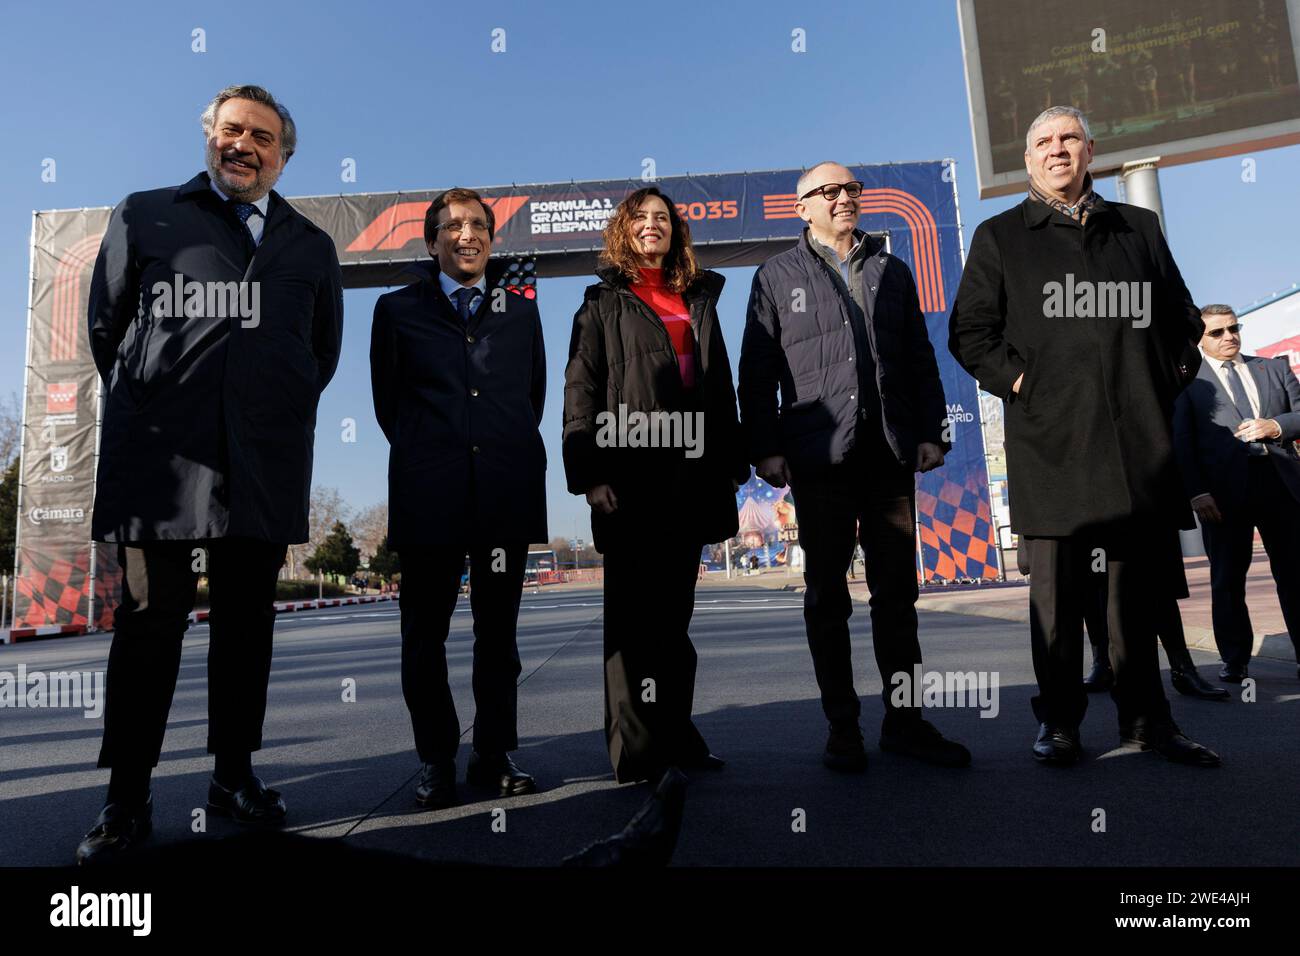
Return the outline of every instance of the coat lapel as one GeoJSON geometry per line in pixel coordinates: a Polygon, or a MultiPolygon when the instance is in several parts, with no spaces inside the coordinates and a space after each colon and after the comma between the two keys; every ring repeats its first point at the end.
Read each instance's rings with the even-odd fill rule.
{"type": "Polygon", "coordinates": [[[254,273],[264,270],[267,264],[287,246],[292,235],[297,231],[293,226],[293,214],[287,202],[273,191],[269,214],[263,232],[262,238],[249,262],[244,274],[244,281],[249,281],[254,273]]]}
{"type": "Polygon", "coordinates": [[[1259,401],[1259,418],[1264,419],[1271,417],[1268,413],[1269,398],[1271,394],[1266,378],[1264,364],[1255,356],[1243,356],[1245,367],[1255,383],[1259,401]]]}
{"type": "MultiPolygon", "coordinates": [[[[1204,380],[1213,388],[1216,401],[1216,405],[1226,407],[1233,416],[1239,417],[1231,396],[1227,392],[1216,370],[1215,360],[1208,356],[1204,356],[1197,377],[1204,380]]],[[[1216,409],[1211,407],[1208,412],[1213,415],[1216,409]]]]}

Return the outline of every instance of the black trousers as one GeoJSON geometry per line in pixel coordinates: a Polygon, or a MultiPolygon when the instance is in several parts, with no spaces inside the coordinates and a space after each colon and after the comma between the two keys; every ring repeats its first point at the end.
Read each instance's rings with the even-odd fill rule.
{"type": "Polygon", "coordinates": [[[1074,729],[1080,725],[1087,707],[1087,695],[1081,682],[1083,623],[1088,603],[1099,600],[1099,589],[1105,597],[1109,654],[1115,678],[1111,694],[1118,707],[1121,733],[1142,733],[1146,727],[1170,722],[1170,709],[1160,680],[1156,633],[1159,613],[1172,594],[1168,573],[1151,574],[1152,556],[1165,554],[1161,536],[1170,534],[1166,528],[1149,528],[1136,523],[1122,523],[1066,537],[1021,537],[1030,559],[1031,646],[1039,693],[1030,701],[1038,721],[1074,729]]]}
{"type": "Polygon", "coordinates": [[[622,498],[617,514],[618,532],[604,549],[604,599],[605,731],[611,763],[618,781],[655,780],[666,767],[708,754],[710,750],[691,719],[698,656],[688,635],[703,544],[684,535],[663,535],[662,512],[641,509],[622,498]]]}
{"type": "Polygon", "coordinates": [[[801,545],[806,557],[804,614],[808,640],[824,712],[830,723],[856,722],[862,705],[854,688],[849,623],[853,608],[845,575],[857,541],[862,545],[876,659],[884,685],[882,696],[888,717],[920,718],[919,710],[891,705],[892,674],[911,672],[921,661],[915,605],[918,597],[915,527],[915,482],[913,469],[898,463],[880,435],[854,451],[844,463],[818,474],[793,473],[791,485],[801,545]]]}
{"type": "Polygon", "coordinates": [[[122,600],[114,615],[114,632],[108,660],[104,736],[98,763],[100,767],[156,767],[179,670],[183,636],[195,601],[198,576],[206,565],[210,599],[208,670],[208,753],[246,753],[260,750],[271,662],[276,578],[286,555],[286,546],[242,537],[207,540],[150,542],[118,546],[118,558],[124,574],[122,600]]]}
{"type": "Polygon", "coordinates": [[[1222,510],[1223,523],[1202,522],[1202,535],[1211,566],[1212,618],[1215,640],[1223,662],[1242,667],[1250,661],[1254,634],[1246,602],[1246,579],[1253,555],[1254,531],[1258,528],[1269,559],[1284,620],[1300,660],[1300,505],[1283,484],[1268,457],[1252,457],[1248,462],[1248,488],[1243,507],[1237,511],[1222,510]]]}
{"type": "MultiPolygon", "coordinates": [[[[1157,635],[1172,669],[1192,666],[1192,660],[1187,645],[1178,601],[1189,596],[1183,562],[1181,538],[1176,530],[1166,531],[1167,552],[1158,557],[1154,552],[1151,557],[1151,576],[1156,572],[1158,561],[1168,562],[1169,571],[1169,589],[1167,594],[1159,596],[1152,592],[1152,612],[1157,635]]],[[[1107,597],[1108,587],[1091,589],[1083,612],[1088,635],[1095,658],[1108,654],[1107,597]]]]}
{"type": "Polygon", "coordinates": [[[445,548],[434,554],[408,549],[400,555],[402,572],[400,600],[402,647],[401,670],[403,694],[411,718],[417,753],[424,764],[455,760],[461,729],[448,681],[446,642],[458,595],[467,552],[470,559],[470,600],[474,634],[472,683],[475,706],[472,746],[481,755],[517,750],[517,681],[521,671],[516,632],[528,547],[527,542],[445,548]]]}

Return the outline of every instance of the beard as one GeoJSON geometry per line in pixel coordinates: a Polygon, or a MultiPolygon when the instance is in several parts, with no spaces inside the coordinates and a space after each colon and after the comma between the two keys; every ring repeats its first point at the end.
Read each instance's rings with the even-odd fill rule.
{"type": "Polygon", "coordinates": [[[252,182],[233,182],[227,178],[221,167],[222,155],[211,143],[206,150],[206,165],[212,182],[228,197],[245,202],[255,202],[270,191],[279,177],[279,171],[268,171],[263,165],[254,169],[255,177],[252,182]]]}

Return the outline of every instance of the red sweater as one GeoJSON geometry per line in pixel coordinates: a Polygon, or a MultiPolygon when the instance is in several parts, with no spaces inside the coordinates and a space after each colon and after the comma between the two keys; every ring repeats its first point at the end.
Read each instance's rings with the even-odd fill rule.
{"type": "Polygon", "coordinates": [[[631,290],[652,309],[664,324],[670,335],[677,357],[679,371],[684,389],[693,389],[695,384],[695,341],[687,306],[681,296],[664,286],[662,269],[641,267],[641,282],[631,284],[631,290]]]}

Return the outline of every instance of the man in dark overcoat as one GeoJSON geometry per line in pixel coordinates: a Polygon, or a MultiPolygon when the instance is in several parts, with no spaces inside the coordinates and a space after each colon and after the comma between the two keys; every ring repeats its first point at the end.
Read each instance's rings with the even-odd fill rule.
{"type": "Polygon", "coordinates": [[[1154,212],[1105,200],[1095,193],[1087,169],[1094,147],[1082,112],[1056,106],[1039,114],[1028,130],[1025,154],[1030,193],[1023,202],[977,227],[950,319],[950,350],[983,388],[1006,401],[1005,435],[1012,524],[1029,552],[1032,650],[1039,691],[1032,704],[1040,725],[1033,755],[1044,763],[1071,764],[1080,756],[1079,728],[1088,702],[1082,682],[1082,616],[1091,588],[1107,587],[1107,614],[1121,738],[1127,746],[1153,750],[1172,760],[1202,766],[1218,765],[1218,755],[1183,736],[1174,722],[1160,680],[1152,607],[1155,590],[1172,590],[1174,577],[1161,560],[1165,536],[1192,523],[1173,453],[1171,425],[1175,398],[1198,369],[1201,321],[1169,250],[1154,212]]]}
{"type": "Polygon", "coordinates": [[[306,541],[315,421],[319,397],[335,371],[342,339],[342,278],[332,240],[271,189],[296,145],[296,130],[289,112],[260,86],[232,86],[217,94],[203,115],[207,170],[181,186],[131,194],[114,209],[94,267],[89,303],[89,343],[106,391],[92,527],[93,539],[116,544],[124,577],[108,664],[105,726],[99,766],[112,768],[107,806],[77,851],[79,862],[101,862],[145,837],[151,828],[150,770],[157,764],[199,575],[207,574],[210,589],[209,718],[208,751],[216,756],[207,806],[242,822],[281,822],[284,800],[251,772],[251,756],[261,745],[272,650],[276,582],[288,544],[306,541]]]}
{"type": "Polygon", "coordinates": [[[445,646],[467,555],[470,562],[470,602],[474,620],[473,685],[476,712],[467,781],[510,796],[534,792],[534,780],[508,757],[517,747],[517,682],[521,669],[515,635],[529,543],[547,540],[544,444],[539,432],[545,398],[545,353],[540,315],[535,301],[497,286],[506,263],[489,259],[495,224],[493,210],[471,189],[452,189],[437,196],[425,215],[425,241],[434,261],[428,274],[420,281],[380,297],[375,308],[371,345],[372,388],[376,417],[391,445],[389,468],[389,539],[401,562],[402,683],[422,768],[415,795],[417,804],[432,810],[456,804],[456,757],[461,730],[449,685],[445,646]]]}

